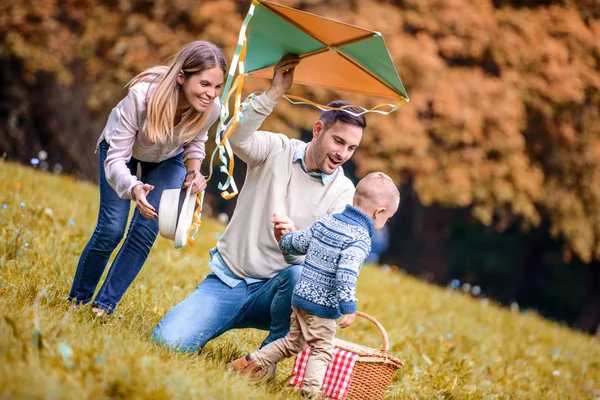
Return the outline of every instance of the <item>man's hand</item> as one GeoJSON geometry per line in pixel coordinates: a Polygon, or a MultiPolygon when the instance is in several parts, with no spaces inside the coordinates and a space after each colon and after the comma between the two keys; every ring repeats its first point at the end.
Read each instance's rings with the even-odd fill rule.
{"type": "Polygon", "coordinates": [[[293,221],[287,216],[282,214],[274,213],[270,221],[274,224],[274,235],[278,243],[279,243],[283,235],[290,232],[294,232],[296,230],[293,221]]]}
{"type": "Polygon", "coordinates": [[[136,203],[138,209],[141,214],[146,218],[158,218],[155,208],[147,201],[146,197],[150,191],[154,189],[154,185],[144,184],[138,184],[131,189],[131,197],[136,203]]]}
{"type": "Polygon", "coordinates": [[[280,99],[291,86],[293,82],[293,76],[295,68],[300,61],[300,57],[293,55],[287,55],[282,57],[274,69],[274,76],[270,87],[266,93],[269,98],[274,101],[279,101],[280,99]]]}
{"type": "Polygon", "coordinates": [[[349,326],[354,322],[356,314],[354,313],[350,314],[344,314],[342,317],[340,322],[339,323],[340,328],[345,328],[349,326]]]}

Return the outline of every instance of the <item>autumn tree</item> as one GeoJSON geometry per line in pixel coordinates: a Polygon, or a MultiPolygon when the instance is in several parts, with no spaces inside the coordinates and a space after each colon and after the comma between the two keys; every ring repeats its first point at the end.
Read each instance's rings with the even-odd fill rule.
{"type": "MultiPolygon", "coordinates": [[[[395,1],[281,0],[280,3],[382,32],[412,100],[390,116],[369,116],[369,129],[354,159],[359,176],[376,169],[389,172],[398,182],[410,182],[423,206],[466,207],[477,220],[500,231],[516,223],[526,230],[547,220],[551,236],[565,240],[564,260],[574,255],[588,264],[600,259],[600,10],[596,0],[560,1],[401,0],[395,1]]],[[[72,159],[94,160],[92,148],[109,111],[124,94],[124,85],[140,70],[162,62],[187,42],[201,38],[219,43],[230,58],[236,45],[239,27],[250,3],[245,1],[137,0],[85,1],[19,0],[2,4],[0,11],[3,99],[0,105],[5,117],[0,125],[0,152],[27,160],[32,150],[53,145],[72,159]]],[[[281,102],[265,128],[297,135],[300,129],[309,129],[318,111],[281,102]]],[[[367,107],[382,100],[298,86],[294,92],[324,103],[340,96],[367,107]]],[[[69,171],[94,176],[90,166],[96,161],[73,163],[69,171]]],[[[248,80],[247,91],[266,87],[264,82],[248,80]]]]}

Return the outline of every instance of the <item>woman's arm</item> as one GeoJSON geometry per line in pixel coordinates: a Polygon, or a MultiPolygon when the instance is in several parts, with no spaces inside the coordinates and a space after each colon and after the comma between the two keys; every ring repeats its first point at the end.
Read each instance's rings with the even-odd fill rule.
{"type": "Polygon", "coordinates": [[[104,163],[105,176],[107,181],[120,198],[127,199],[131,198],[131,191],[134,186],[142,185],[142,182],[138,180],[136,176],[132,175],[127,165],[132,156],[134,142],[139,129],[138,122],[138,111],[142,105],[139,97],[134,88],[131,88],[127,96],[113,111],[116,115],[117,121],[113,132],[111,132],[107,141],[109,146],[106,159],[104,163]]]}

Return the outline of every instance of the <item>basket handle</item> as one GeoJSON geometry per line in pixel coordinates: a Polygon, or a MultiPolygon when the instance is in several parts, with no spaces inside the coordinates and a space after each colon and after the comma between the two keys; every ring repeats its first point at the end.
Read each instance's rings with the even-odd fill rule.
{"type": "Polygon", "coordinates": [[[369,321],[375,325],[379,330],[381,334],[383,342],[383,346],[381,350],[381,352],[385,355],[387,355],[389,348],[389,341],[387,333],[385,329],[381,323],[376,319],[368,314],[364,313],[365,312],[356,311],[356,315],[369,321]]]}

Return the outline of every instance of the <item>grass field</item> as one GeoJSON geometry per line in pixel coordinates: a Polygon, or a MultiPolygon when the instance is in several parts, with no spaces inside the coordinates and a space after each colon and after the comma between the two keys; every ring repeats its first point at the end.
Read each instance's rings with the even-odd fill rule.
{"type": "MultiPolygon", "coordinates": [[[[258,347],[267,332],[252,330],[231,331],[207,345],[201,355],[185,355],[173,353],[152,343],[150,337],[153,328],[167,311],[191,292],[208,272],[206,255],[226,226],[206,219],[195,244],[175,251],[171,242],[158,238],[146,264],[112,317],[96,320],[88,307],[72,312],[65,301],[80,253],[93,230],[98,207],[98,190],[94,185],[69,178],[45,173],[0,160],[0,399],[98,399],[102,398],[203,399],[276,399],[299,398],[296,392],[286,385],[293,363],[291,359],[281,363],[275,380],[257,383],[227,372],[226,362],[258,347]]],[[[361,273],[358,290],[359,309],[373,315],[387,328],[392,355],[405,360],[405,367],[397,373],[386,395],[390,399],[600,399],[600,341],[542,318],[534,313],[502,309],[490,301],[470,297],[459,292],[433,286],[396,271],[387,271],[375,266],[366,266],[361,273]]],[[[343,339],[373,347],[381,346],[380,334],[369,323],[357,320],[356,324],[338,334],[343,339]]]]}

